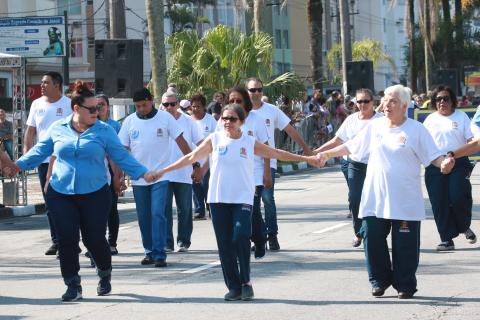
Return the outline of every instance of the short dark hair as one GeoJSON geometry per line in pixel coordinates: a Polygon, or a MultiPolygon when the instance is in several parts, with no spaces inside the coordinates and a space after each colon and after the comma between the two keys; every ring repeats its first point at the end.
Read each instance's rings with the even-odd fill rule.
{"type": "Polygon", "coordinates": [[[71,95],[71,107],[73,111],[74,104],[75,105],[83,105],[85,99],[92,97],[95,97],[94,93],[89,88],[86,83],[80,80],[76,80],[74,86],[74,88],[71,95]]]}
{"type": "Polygon", "coordinates": [[[243,107],[238,104],[228,104],[224,106],[221,112],[222,116],[223,114],[223,112],[228,110],[233,111],[236,113],[239,119],[239,120],[244,121],[246,117],[246,113],[243,107]]]}
{"type": "Polygon", "coordinates": [[[247,79],[245,83],[245,86],[248,86],[248,83],[251,81],[255,81],[261,83],[261,84],[263,88],[264,83],[263,85],[263,81],[256,77],[251,77],[247,79]]]}
{"type": "Polygon", "coordinates": [[[356,91],[355,95],[360,94],[364,94],[369,96],[371,100],[374,100],[374,96],[372,91],[370,89],[366,88],[361,88],[357,90],[356,91]]]}
{"type": "Polygon", "coordinates": [[[109,101],[108,97],[104,94],[100,94],[96,95],[96,98],[104,99],[107,104],[108,105],[109,105],[109,101]]]}
{"type": "Polygon", "coordinates": [[[58,84],[60,88],[60,89],[63,93],[62,85],[63,87],[63,79],[60,73],[54,71],[51,71],[44,73],[43,76],[49,76],[54,84],[58,84]]]}
{"type": "Polygon", "coordinates": [[[214,97],[218,95],[221,95],[224,99],[225,97],[225,92],[222,91],[218,91],[214,93],[213,96],[214,97]]]}
{"type": "Polygon", "coordinates": [[[451,87],[444,85],[440,85],[436,87],[432,93],[431,97],[431,101],[430,105],[432,109],[436,110],[436,100],[438,93],[442,91],[446,91],[449,93],[451,101],[452,101],[452,108],[454,109],[456,108],[458,104],[457,97],[455,93],[451,87]]]}
{"type": "Polygon", "coordinates": [[[147,88],[143,88],[134,92],[133,97],[133,102],[136,102],[145,100],[149,100],[149,101],[153,100],[153,97],[149,90],[147,88]]]}
{"type": "Polygon", "coordinates": [[[204,95],[200,94],[196,94],[190,97],[192,98],[189,99],[192,104],[193,104],[194,101],[199,102],[200,102],[203,107],[205,108],[206,106],[206,99],[204,95]]]}
{"type": "Polygon", "coordinates": [[[207,108],[207,112],[211,114],[220,114],[222,109],[222,105],[219,103],[214,101],[210,103],[209,104],[207,108]]]}
{"type": "Polygon", "coordinates": [[[246,89],[242,86],[237,86],[235,87],[230,89],[227,94],[227,99],[229,99],[229,97],[232,92],[236,92],[240,94],[242,97],[245,108],[245,110],[247,113],[251,111],[253,107],[250,97],[246,89]]]}

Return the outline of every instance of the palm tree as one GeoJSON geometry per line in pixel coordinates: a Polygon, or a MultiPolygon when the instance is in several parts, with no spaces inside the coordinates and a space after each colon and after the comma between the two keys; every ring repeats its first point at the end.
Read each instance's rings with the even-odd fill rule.
{"type": "Polygon", "coordinates": [[[156,98],[160,97],[167,86],[166,79],[166,62],[165,51],[164,28],[164,0],[145,0],[147,21],[148,25],[148,33],[149,41],[150,57],[152,72],[152,76],[151,83],[153,87],[153,94],[156,98]]]}
{"type": "Polygon", "coordinates": [[[410,86],[413,92],[417,93],[417,86],[418,68],[416,56],[416,52],[415,19],[415,15],[414,0],[408,0],[407,15],[406,23],[409,40],[409,53],[410,75],[410,86]]]}
{"type": "Polygon", "coordinates": [[[307,17],[309,29],[310,43],[310,55],[312,74],[312,83],[315,88],[321,89],[322,84],[323,72],[322,53],[323,55],[322,42],[323,33],[322,28],[322,23],[323,9],[321,0],[308,0],[307,5],[307,17]]]}

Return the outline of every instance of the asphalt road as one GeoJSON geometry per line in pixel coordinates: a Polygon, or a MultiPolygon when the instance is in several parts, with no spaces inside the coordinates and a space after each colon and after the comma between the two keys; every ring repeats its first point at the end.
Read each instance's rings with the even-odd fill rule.
{"type": "MultiPolygon", "coordinates": [[[[130,205],[121,205],[121,225],[118,248],[121,254],[113,257],[112,295],[103,297],[96,297],[97,278],[86,257],[81,257],[81,273],[84,299],[79,302],[62,303],[59,298],[66,288],[61,280],[58,260],[42,254],[49,244],[46,216],[38,216],[0,220],[0,319],[219,319],[430,319],[480,319],[480,244],[470,245],[461,235],[455,242],[457,249],[452,252],[439,253],[434,250],[439,241],[427,198],[425,202],[429,218],[422,223],[422,249],[420,267],[417,274],[419,291],[412,300],[399,300],[391,287],[381,299],[371,297],[362,248],[356,249],[350,246],[353,233],[350,221],[345,218],[347,210],[347,187],[338,168],[327,168],[281,177],[276,185],[276,197],[279,219],[281,252],[269,252],[263,260],[252,260],[252,279],[256,300],[249,302],[224,302],[223,297],[226,291],[218,259],[211,221],[195,221],[191,250],[187,253],[173,253],[168,256],[168,268],[158,268],[139,265],[143,255],[134,207],[130,205]]],[[[480,173],[477,169],[472,177],[474,193],[474,220],[471,227],[480,234],[480,199],[479,195],[480,173]]]]}

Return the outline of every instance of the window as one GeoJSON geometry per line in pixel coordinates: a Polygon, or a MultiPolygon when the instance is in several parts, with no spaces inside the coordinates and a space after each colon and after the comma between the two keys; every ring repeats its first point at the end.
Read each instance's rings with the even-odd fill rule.
{"type": "Polygon", "coordinates": [[[281,6],[282,5],[279,4],[275,5],[275,11],[276,15],[280,16],[281,14],[281,6]]]}
{"type": "Polygon", "coordinates": [[[281,49],[282,47],[282,35],[281,30],[276,29],[275,32],[275,48],[277,49],[281,49]]]}
{"type": "Polygon", "coordinates": [[[70,57],[75,58],[82,57],[83,55],[83,46],[82,39],[71,39],[70,44],[70,57]]]}
{"type": "Polygon", "coordinates": [[[288,30],[283,30],[283,40],[284,48],[289,49],[289,35],[288,30]]]}
{"type": "Polygon", "coordinates": [[[81,4],[82,0],[57,0],[58,14],[59,15],[63,15],[63,12],[66,10],[69,14],[74,15],[81,15],[81,4]]]}
{"type": "Polygon", "coordinates": [[[117,46],[117,59],[126,59],[126,43],[118,43],[117,46]]]}
{"type": "Polygon", "coordinates": [[[95,46],[95,38],[93,37],[87,37],[88,44],[88,48],[94,48],[95,46]]]}
{"type": "Polygon", "coordinates": [[[104,59],[104,45],[100,43],[96,45],[95,50],[95,58],[98,59],[104,59]]]}

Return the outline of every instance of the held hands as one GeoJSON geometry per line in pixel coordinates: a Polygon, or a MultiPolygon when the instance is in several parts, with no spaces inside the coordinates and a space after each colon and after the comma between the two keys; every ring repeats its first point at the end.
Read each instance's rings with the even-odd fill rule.
{"type": "Polygon", "coordinates": [[[322,164],[319,158],[318,159],[318,155],[314,155],[306,157],[308,159],[306,159],[308,163],[309,164],[314,167],[318,168],[322,166],[322,164]]]}
{"type": "Polygon", "coordinates": [[[154,182],[160,178],[160,176],[158,176],[158,172],[151,171],[147,171],[143,176],[143,179],[148,183],[154,182]]]}
{"type": "Polygon", "coordinates": [[[196,167],[193,171],[191,175],[192,181],[195,183],[200,183],[202,181],[203,175],[202,168],[200,167],[196,167]]]}
{"type": "Polygon", "coordinates": [[[453,157],[449,156],[448,156],[446,157],[445,157],[441,164],[441,170],[442,174],[449,174],[453,168],[455,164],[455,160],[453,157]]]}
{"type": "Polygon", "coordinates": [[[273,183],[272,182],[272,177],[270,173],[266,174],[264,174],[263,179],[263,184],[265,189],[273,188],[272,187],[273,183]]]}
{"type": "Polygon", "coordinates": [[[318,152],[316,156],[320,164],[319,167],[324,167],[326,163],[329,158],[329,157],[324,154],[323,152],[318,152]]]}
{"type": "Polygon", "coordinates": [[[12,161],[11,164],[5,165],[3,162],[2,165],[3,165],[1,169],[2,172],[5,177],[11,178],[15,177],[20,170],[20,166],[19,168],[16,164],[15,165],[12,161]]]}

